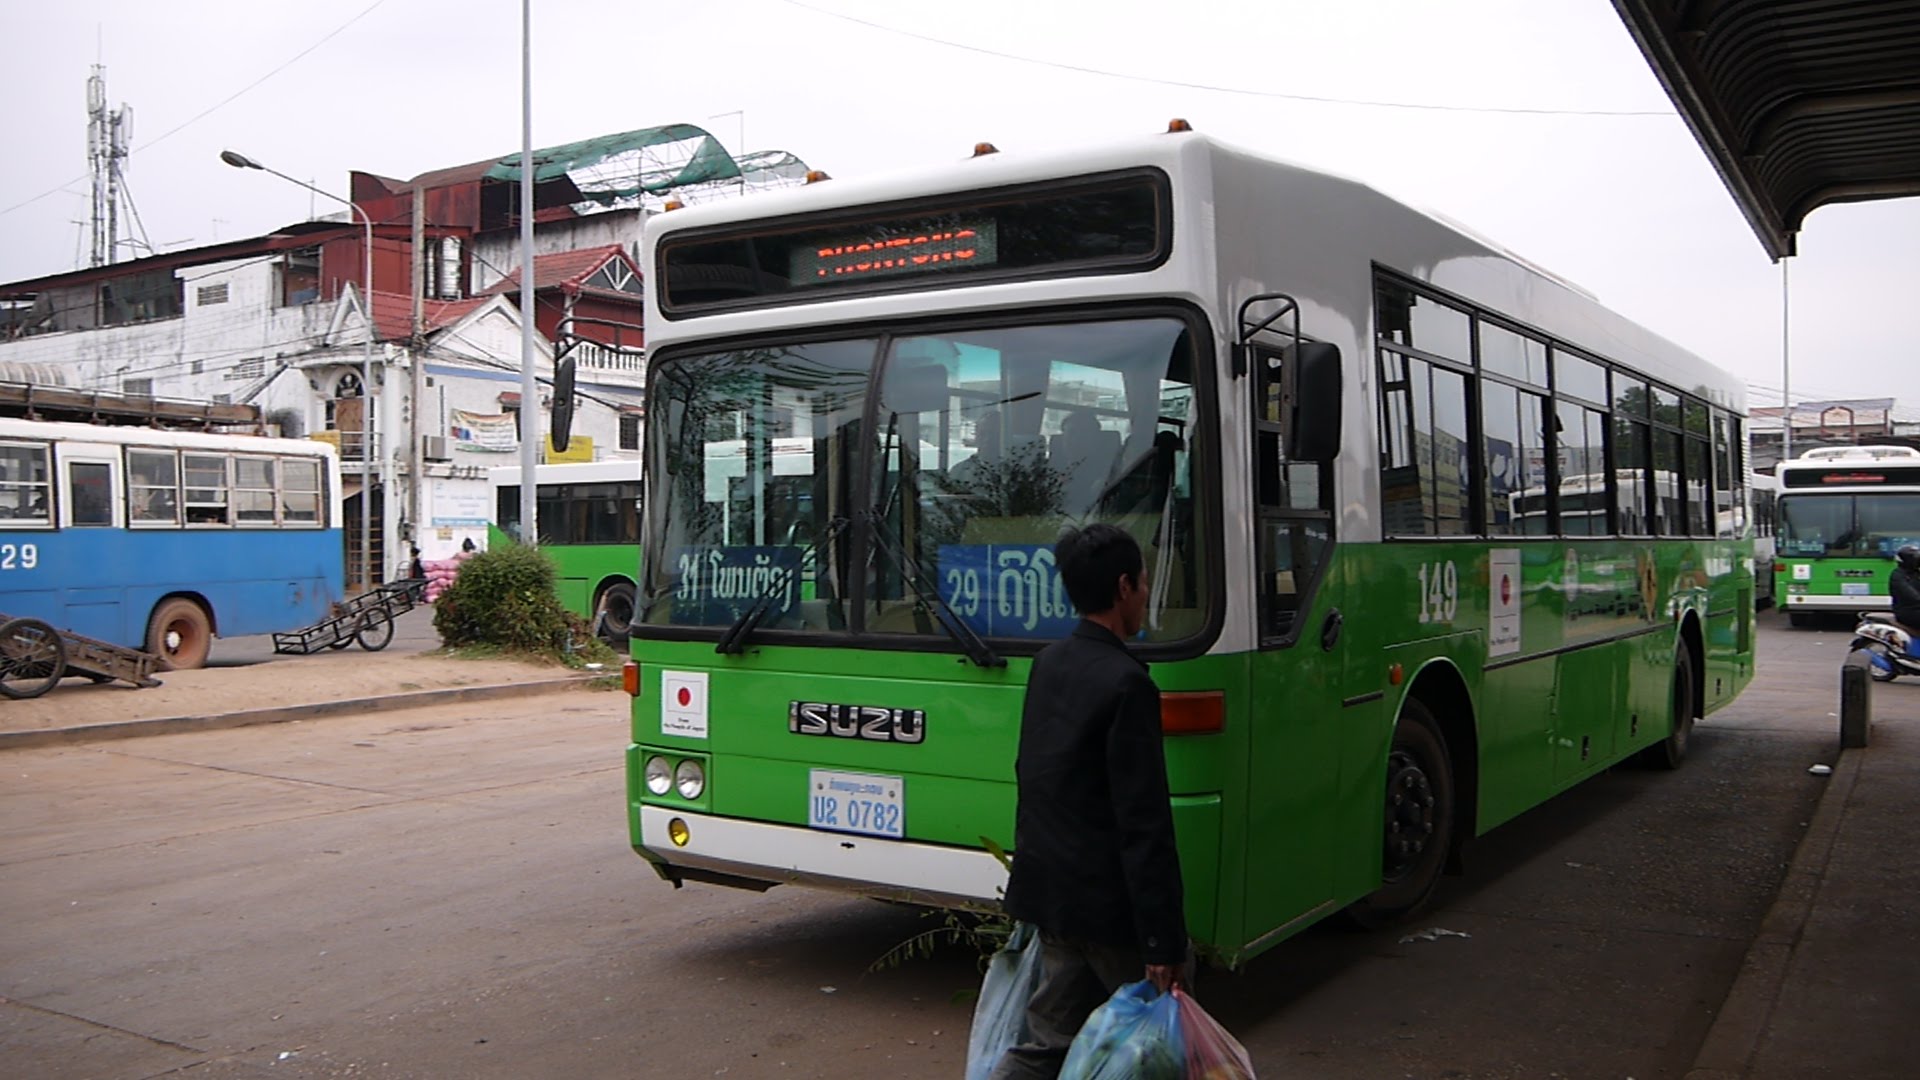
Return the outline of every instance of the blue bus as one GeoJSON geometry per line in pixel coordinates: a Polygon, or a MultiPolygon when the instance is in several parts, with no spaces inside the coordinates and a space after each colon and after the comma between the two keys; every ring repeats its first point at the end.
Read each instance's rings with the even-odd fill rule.
{"type": "Polygon", "coordinates": [[[340,473],[333,447],[314,441],[0,418],[0,616],[38,618],[58,629],[157,654],[164,670],[203,667],[214,635],[239,636],[292,630],[322,620],[344,595],[340,473]]]}

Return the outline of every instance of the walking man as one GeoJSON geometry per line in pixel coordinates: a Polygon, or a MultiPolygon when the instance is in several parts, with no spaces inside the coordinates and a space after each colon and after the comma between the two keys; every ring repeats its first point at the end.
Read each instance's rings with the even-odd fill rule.
{"type": "Polygon", "coordinates": [[[1142,627],[1149,595],[1141,550],[1131,535],[1112,525],[1096,524],[1064,534],[1056,546],[1056,559],[1067,593],[1083,617],[1070,636],[1045,648],[1035,659],[1025,699],[1016,769],[1018,792],[1014,856],[1004,904],[1009,915],[1037,926],[1042,946],[1041,975],[1027,1009],[1028,1036],[1004,1055],[992,1075],[995,1080],[1056,1077],[1074,1037],[1090,1013],[1121,985],[1145,978],[1164,991],[1181,982],[1188,954],[1182,882],[1167,786],[1157,686],[1125,645],[1142,627]]]}

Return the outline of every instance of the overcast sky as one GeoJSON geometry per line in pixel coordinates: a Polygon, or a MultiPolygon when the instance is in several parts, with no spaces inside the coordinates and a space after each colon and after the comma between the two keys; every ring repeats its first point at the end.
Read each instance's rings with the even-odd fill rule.
{"type": "MultiPolygon", "coordinates": [[[[1749,380],[1754,405],[1778,403],[1782,371],[1781,278],[1606,0],[1307,0],[1147,2],[1143,0],[732,0],[726,3],[534,0],[534,143],[537,147],[676,121],[706,126],[732,148],[787,150],[841,178],[957,161],[984,139],[1010,154],[1162,129],[1168,117],[1269,154],[1350,175],[1464,223],[1595,293],[1608,305],[1749,380]]],[[[85,88],[92,63],[105,62],[110,104],[135,113],[128,181],[147,237],[162,250],[236,239],[339,208],[269,176],[223,166],[217,152],[228,147],[341,194],[353,168],[398,178],[518,151],[521,139],[519,0],[343,0],[338,6],[226,0],[70,0],[12,7],[6,19],[15,46],[0,73],[0,96],[11,101],[8,167],[0,171],[0,282],[59,272],[81,265],[88,201],[85,88]]],[[[1790,269],[1793,397],[1888,396],[1916,369],[1907,326],[1920,246],[1920,199],[1821,208],[1810,216],[1790,269]]]]}

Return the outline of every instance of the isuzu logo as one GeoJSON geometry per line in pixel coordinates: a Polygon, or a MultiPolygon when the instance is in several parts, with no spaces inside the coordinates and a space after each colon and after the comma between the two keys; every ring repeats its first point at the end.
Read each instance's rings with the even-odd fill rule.
{"type": "Polygon", "coordinates": [[[925,741],[924,710],[792,701],[789,710],[789,730],[793,734],[863,739],[873,741],[917,744],[925,741]]]}

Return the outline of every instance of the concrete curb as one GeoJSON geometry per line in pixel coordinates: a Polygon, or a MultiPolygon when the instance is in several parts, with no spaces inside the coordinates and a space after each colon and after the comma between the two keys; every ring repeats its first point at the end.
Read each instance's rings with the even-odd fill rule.
{"type": "Polygon", "coordinates": [[[1738,1080],[1745,1077],[1764,1039],[1829,864],[1842,819],[1856,783],[1862,755],[1859,751],[1843,750],[1793,858],[1779,892],[1747,952],[1739,972],[1684,1080],[1738,1080]]]}
{"type": "Polygon", "coordinates": [[[461,702],[528,696],[587,687],[604,673],[510,683],[403,692],[375,697],[357,698],[208,715],[167,717],[15,732],[0,732],[0,751],[66,745],[176,733],[230,729],[245,726],[408,709],[461,702]]]}

